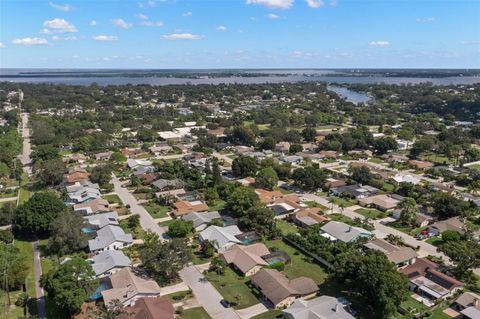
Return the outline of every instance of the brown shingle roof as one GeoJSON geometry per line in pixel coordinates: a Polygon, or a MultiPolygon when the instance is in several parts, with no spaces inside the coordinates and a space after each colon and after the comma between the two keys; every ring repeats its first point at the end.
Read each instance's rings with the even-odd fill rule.
{"type": "Polygon", "coordinates": [[[141,298],[137,300],[134,306],[125,309],[128,313],[128,315],[122,315],[115,318],[117,319],[174,319],[175,315],[175,311],[174,307],[172,303],[169,298],[163,297],[157,297],[155,298],[141,298]]]}
{"type": "Polygon", "coordinates": [[[268,263],[260,257],[270,253],[267,247],[262,243],[257,243],[248,246],[236,245],[233,246],[224,252],[222,254],[225,260],[229,264],[234,264],[238,269],[244,273],[248,272],[253,268],[258,265],[264,266],[268,264],[268,263]]]}
{"type": "Polygon", "coordinates": [[[290,280],[277,270],[273,269],[263,269],[252,276],[252,283],[259,288],[264,296],[275,305],[289,297],[294,296],[296,297],[309,295],[318,291],[318,287],[312,279],[307,277],[300,277],[290,280]]]}
{"type": "Polygon", "coordinates": [[[438,271],[439,265],[425,258],[418,258],[415,263],[408,266],[400,270],[399,271],[407,276],[411,280],[422,276],[440,285],[445,288],[450,290],[456,287],[463,286],[463,282],[461,282],[445,274],[438,271]]]}
{"type": "Polygon", "coordinates": [[[177,216],[182,216],[189,213],[194,212],[199,212],[208,211],[209,208],[208,205],[202,202],[198,202],[181,201],[177,201],[174,205],[175,208],[174,213],[177,216]]]}

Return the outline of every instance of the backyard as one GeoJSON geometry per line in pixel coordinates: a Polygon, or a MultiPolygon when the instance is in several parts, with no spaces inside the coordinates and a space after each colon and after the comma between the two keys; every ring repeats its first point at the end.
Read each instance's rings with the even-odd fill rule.
{"type": "Polygon", "coordinates": [[[160,218],[167,217],[168,213],[171,209],[171,208],[167,206],[163,206],[153,202],[152,202],[147,203],[142,205],[153,218],[160,218]]]}
{"type": "Polygon", "coordinates": [[[226,267],[223,275],[218,275],[213,272],[209,272],[206,276],[208,279],[225,299],[231,302],[237,303],[238,304],[232,308],[236,309],[240,309],[252,306],[259,302],[255,296],[247,285],[251,278],[241,276],[231,269],[232,268],[226,267]]]}

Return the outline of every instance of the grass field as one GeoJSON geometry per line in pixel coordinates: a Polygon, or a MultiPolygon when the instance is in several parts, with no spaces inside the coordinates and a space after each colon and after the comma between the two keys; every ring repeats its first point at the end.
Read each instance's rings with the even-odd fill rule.
{"type": "Polygon", "coordinates": [[[389,215],[386,213],[376,209],[371,209],[361,208],[354,211],[362,215],[367,218],[372,219],[379,219],[387,217],[389,215]]]}
{"type": "Polygon", "coordinates": [[[280,230],[284,236],[289,234],[294,233],[294,234],[298,232],[298,228],[295,224],[288,222],[284,220],[277,220],[276,223],[276,225],[280,230]]]}
{"type": "Polygon", "coordinates": [[[113,194],[109,194],[111,195],[106,195],[102,197],[110,203],[108,204],[122,204],[121,199],[117,196],[119,195],[113,194]]]}
{"type": "Polygon", "coordinates": [[[182,315],[177,318],[181,319],[209,319],[211,318],[208,314],[203,307],[194,307],[196,308],[192,308],[184,310],[182,315]]]}
{"type": "Polygon", "coordinates": [[[430,244],[438,247],[439,246],[442,244],[443,244],[443,239],[442,241],[441,237],[431,237],[427,239],[426,242],[430,244]]]}
{"type": "Polygon", "coordinates": [[[291,260],[290,264],[285,265],[284,274],[290,279],[298,278],[299,277],[304,276],[312,278],[316,283],[320,285],[326,281],[327,275],[324,269],[309,257],[304,254],[295,248],[287,244],[281,240],[275,240],[271,241],[267,241],[265,244],[270,250],[274,247],[278,250],[286,252],[290,256],[291,260]]]}
{"type": "Polygon", "coordinates": [[[252,306],[259,302],[255,296],[247,285],[251,278],[246,278],[240,275],[235,272],[230,268],[226,268],[224,275],[218,275],[215,273],[208,273],[206,276],[213,285],[226,300],[237,303],[234,307],[236,309],[240,309],[252,306]]]}
{"type": "Polygon", "coordinates": [[[143,206],[153,218],[161,218],[166,217],[169,211],[171,210],[170,207],[166,206],[162,206],[156,203],[147,203],[143,205],[143,206]]]}
{"type": "Polygon", "coordinates": [[[333,202],[335,205],[339,205],[343,203],[346,206],[344,207],[348,207],[353,206],[357,204],[356,201],[348,199],[344,199],[339,197],[334,196],[330,196],[332,197],[329,197],[333,202]]]}

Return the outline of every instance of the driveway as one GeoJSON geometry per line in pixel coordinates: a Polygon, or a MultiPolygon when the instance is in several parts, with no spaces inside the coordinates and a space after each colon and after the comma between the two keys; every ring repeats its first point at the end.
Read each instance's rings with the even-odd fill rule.
{"type": "Polygon", "coordinates": [[[223,298],[218,291],[214,288],[212,284],[206,280],[201,280],[204,276],[200,273],[196,267],[192,265],[184,268],[180,271],[180,275],[184,283],[186,283],[191,289],[196,298],[199,302],[213,319],[240,319],[240,317],[233,308],[226,308],[221,305],[220,302],[223,298]]]}
{"type": "Polygon", "coordinates": [[[239,316],[243,319],[248,319],[268,311],[269,310],[264,304],[260,303],[257,304],[247,308],[241,309],[236,311],[239,316]]]}
{"type": "Polygon", "coordinates": [[[140,216],[140,222],[141,226],[144,230],[148,230],[154,232],[158,234],[161,240],[165,240],[167,229],[158,225],[152,217],[143,206],[139,205],[138,201],[126,188],[122,187],[122,183],[113,173],[111,182],[113,183],[115,192],[119,197],[125,206],[129,205],[132,213],[140,216]]]}

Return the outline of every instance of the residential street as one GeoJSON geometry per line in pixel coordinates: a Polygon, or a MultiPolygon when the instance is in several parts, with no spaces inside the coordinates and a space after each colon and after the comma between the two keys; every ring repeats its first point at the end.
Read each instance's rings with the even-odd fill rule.
{"type": "Polygon", "coordinates": [[[132,213],[140,216],[140,224],[144,230],[149,230],[158,234],[161,240],[165,240],[167,229],[159,226],[152,217],[143,206],[139,205],[137,199],[129,192],[127,188],[122,187],[122,183],[113,173],[111,182],[113,183],[115,192],[119,197],[125,206],[129,205],[132,213]]]}
{"type": "Polygon", "coordinates": [[[39,243],[38,240],[32,243],[34,262],[35,289],[37,298],[38,316],[40,318],[46,318],[45,304],[45,300],[43,288],[40,287],[40,278],[42,274],[42,271],[40,257],[39,243]]]}
{"type": "Polygon", "coordinates": [[[226,308],[221,305],[220,302],[223,298],[218,291],[214,288],[212,284],[206,280],[201,280],[203,276],[194,265],[181,269],[180,275],[182,279],[192,290],[195,296],[199,302],[213,319],[240,319],[240,317],[233,308],[226,308]]]}
{"type": "Polygon", "coordinates": [[[22,125],[23,148],[23,152],[21,158],[21,163],[22,161],[24,171],[25,171],[30,177],[32,173],[31,164],[31,157],[30,159],[31,152],[30,133],[28,124],[29,120],[29,114],[27,113],[21,113],[22,125]]]}

